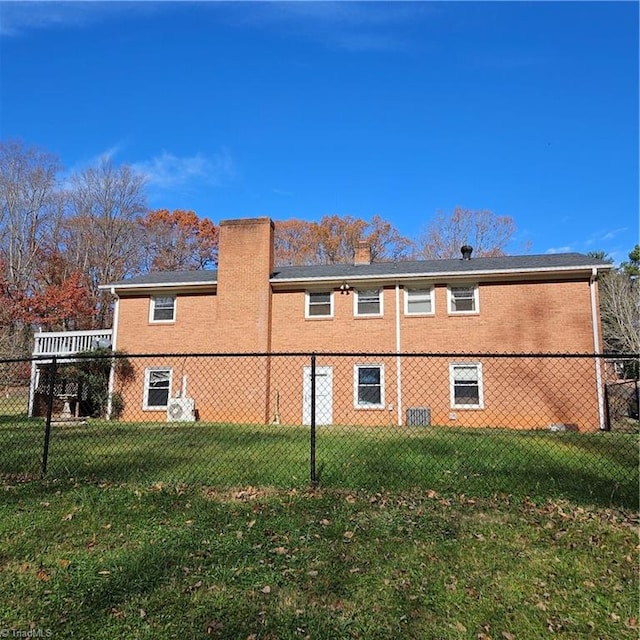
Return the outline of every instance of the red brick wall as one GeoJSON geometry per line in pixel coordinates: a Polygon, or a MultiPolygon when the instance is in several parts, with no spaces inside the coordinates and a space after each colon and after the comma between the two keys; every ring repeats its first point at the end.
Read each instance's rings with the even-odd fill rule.
{"type": "Polygon", "coordinates": [[[219,320],[217,330],[221,343],[226,345],[230,351],[247,352],[266,352],[270,345],[270,319],[271,297],[269,280],[273,266],[273,223],[267,218],[259,218],[234,221],[223,221],[220,225],[220,234],[217,296],[219,320]]]}
{"type": "MultiPolygon", "coordinates": [[[[165,324],[149,323],[149,296],[123,296],[120,302],[117,347],[131,353],[174,352],[262,353],[267,352],[396,352],[396,286],[383,287],[383,317],[354,317],[354,290],[349,295],[333,294],[333,319],[305,318],[305,289],[272,292],[268,279],[273,268],[273,225],[268,218],[221,222],[217,294],[184,295],[178,292],[175,323],[165,324]]],[[[404,316],[404,290],[399,290],[400,352],[503,353],[590,353],[594,351],[589,280],[585,279],[550,282],[479,282],[479,314],[449,315],[447,307],[447,282],[435,282],[435,315],[404,316]]],[[[596,382],[593,362],[572,367],[570,361],[540,361],[539,366],[522,367],[517,361],[506,367],[498,367],[497,361],[483,362],[485,410],[451,410],[449,399],[449,364],[453,357],[423,364],[408,359],[401,364],[402,409],[411,406],[430,406],[434,423],[445,425],[539,427],[555,422],[574,422],[586,430],[599,427],[596,382]]],[[[207,372],[192,370],[189,379],[199,380],[198,407],[203,419],[221,420],[241,416],[243,421],[266,422],[273,416],[275,391],[281,394],[281,418],[298,424],[302,419],[302,370],[306,360],[288,368],[270,366],[268,358],[207,363],[207,372]]],[[[345,424],[385,424],[397,422],[398,393],[395,357],[380,359],[385,365],[385,403],[394,409],[364,410],[353,407],[353,366],[371,361],[363,357],[331,363],[334,374],[334,421],[345,424]]],[[[142,369],[132,390],[125,389],[129,407],[142,407],[142,369]]],[[[179,389],[179,376],[174,379],[173,393],[179,389]]]]}

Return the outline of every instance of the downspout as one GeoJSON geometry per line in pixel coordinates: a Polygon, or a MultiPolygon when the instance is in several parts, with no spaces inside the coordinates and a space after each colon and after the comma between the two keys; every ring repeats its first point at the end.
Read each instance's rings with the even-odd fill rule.
{"type": "Polygon", "coordinates": [[[396,282],[395,293],[395,309],[396,313],[395,322],[395,332],[396,368],[396,378],[397,400],[397,425],[402,427],[402,387],[401,364],[401,338],[400,329],[401,325],[400,320],[400,285],[396,282]]]}
{"type": "MultiPolygon", "coordinates": [[[[114,313],[112,327],[112,352],[116,352],[119,311],[119,298],[115,292],[115,288],[111,287],[111,294],[116,296],[114,307],[114,313]]],[[[114,391],[115,381],[115,361],[112,357],[109,376],[108,389],[107,414],[107,419],[110,420],[112,412],[112,396],[114,391]]]]}
{"type": "Polygon", "coordinates": [[[36,380],[38,373],[36,362],[32,359],[31,366],[31,373],[29,394],[28,417],[33,417],[33,413],[35,400],[35,392],[37,385],[37,380],[36,380]]]}
{"type": "MultiPolygon", "coordinates": [[[[599,355],[601,352],[598,320],[599,316],[597,305],[596,286],[598,273],[597,268],[593,267],[590,279],[590,291],[591,303],[592,323],[594,354],[599,355]]],[[[602,382],[601,361],[597,356],[595,359],[595,368],[597,389],[600,430],[606,430],[603,388],[602,382]]]]}

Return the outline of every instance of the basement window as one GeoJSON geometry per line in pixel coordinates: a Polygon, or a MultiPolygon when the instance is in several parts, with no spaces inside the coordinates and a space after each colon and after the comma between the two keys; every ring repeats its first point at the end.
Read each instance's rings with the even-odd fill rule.
{"type": "Polygon", "coordinates": [[[451,363],[449,367],[450,375],[450,394],[451,408],[458,409],[484,409],[483,390],[482,365],[479,363],[451,363]]]}
{"type": "Polygon", "coordinates": [[[355,408],[368,409],[377,409],[384,408],[384,369],[382,365],[354,365],[354,404],[355,408]]]}
{"type": "Polygon", "coordinates": [[[148,410],[162,410],[167,408],[171,385],[172,369],[149,368],[145,370],[143,409],[148,410]]]}

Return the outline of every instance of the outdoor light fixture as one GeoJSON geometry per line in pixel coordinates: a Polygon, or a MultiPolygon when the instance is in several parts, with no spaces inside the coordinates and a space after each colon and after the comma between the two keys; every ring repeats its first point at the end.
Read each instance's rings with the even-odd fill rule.
{"type": "Polygon", "coordinates": [[[350,291],[350,287],[345,281],[339,287],[341,295],[346,294],[348,295],[350,291]]]}

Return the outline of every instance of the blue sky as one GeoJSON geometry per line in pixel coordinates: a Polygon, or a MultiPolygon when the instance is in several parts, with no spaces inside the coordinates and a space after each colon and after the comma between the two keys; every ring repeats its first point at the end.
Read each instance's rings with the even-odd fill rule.
{"type": "Polygon", "coordinates": [[[105,154],[147,173],[149,207],[191,209],[214,220],[259,216],[316,220],[329,213],[367,218],[379,213],[407,236],[416,237],[435,213],[459,206],[513,216],[518,229],[510,253],[605,250],[619,262],[638,241],[639,139],[638,3],[634,2],[235,2],[84,2],[0,2],[0,137],[18,138],[58,154],[67,171],[81,169],[105,154]]]}

